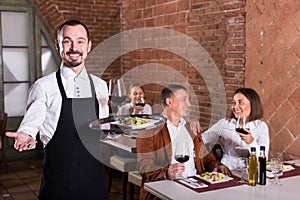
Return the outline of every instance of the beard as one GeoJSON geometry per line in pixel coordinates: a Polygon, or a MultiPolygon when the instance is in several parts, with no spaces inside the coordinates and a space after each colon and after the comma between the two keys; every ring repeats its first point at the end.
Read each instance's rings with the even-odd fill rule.
{"type": "Polygon", "coordinates": [[[72,61],[66,61],[65,59],[64,63],[65,65],[72,68],[77,67],[82,64],[82,62],[72,61]]]}
{"type": "MultiPolygon", "coordinates": [[[[82,64],[83,63],[82,61],[72,60],[66,60],[65,58],[64,62],[66,66],[71,67],[73,68],[78,66],[82,64]]],[[[77,54],[81,56],[84,55],[80,52],[76,51],[77,52],[70,51],[66,53],[66,55],[75,54],[77,54]]]]}

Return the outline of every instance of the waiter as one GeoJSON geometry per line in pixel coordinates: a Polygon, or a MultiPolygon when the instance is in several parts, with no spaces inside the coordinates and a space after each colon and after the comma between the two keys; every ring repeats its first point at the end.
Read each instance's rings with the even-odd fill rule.
{"type": "Polygon", "coordinates": [[[30,90],[25,114],[20,126],[16,132],[7,132],[6,135],[15,139],[15,149],[20,151],[31,149],[35,147],[35,139],[38,132],[40,133],[40,138],[44,145],[43,175],[40,188],[39,199],[44,200],[63,200],[76,199],[80,200],[85,199],[93,200],[100,199],[108,199],[108,188],[103,164],[96,159],[90,152],[94,152],[97,146],[97,135],[92,133],[86,128],[88,123],[99,118],[103,118],[108,116],[108,94],[106,82],[101,79],[88,73],[85,67],[85,60],[91,48],[91,44],[88,28],[81,22],[77,20],[69,20],[59,26],[56,45],[62,59],[62,63],[58,71],[48,75],[39,79],[31,86],[30,90]]]}

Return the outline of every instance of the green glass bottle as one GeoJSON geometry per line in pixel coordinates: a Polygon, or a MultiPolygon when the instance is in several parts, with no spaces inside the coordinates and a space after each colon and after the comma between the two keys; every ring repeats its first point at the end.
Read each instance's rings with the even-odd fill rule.
{"type": "Polygon", "coordinates": [[[251,153],[249,157],[249,163],[248,180],[248,184],[252,186],[256,186],[258,177],[257,162],[256,152],[256,148],[255,147],[251,147],[251,153]]]}

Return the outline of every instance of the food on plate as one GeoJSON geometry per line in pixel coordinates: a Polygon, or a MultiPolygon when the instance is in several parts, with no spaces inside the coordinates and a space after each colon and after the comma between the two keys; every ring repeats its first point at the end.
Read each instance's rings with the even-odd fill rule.
{"type": "MultiPolygon", "coordinates": [[[[294,170],[295,168],[292,166],[288,164],[282,164],[281,166],[281,170],[285,172],[286,171],[294,170]]],[[[268,171],[272,171],[271,170],[270,162],[267,162],[266,168],[268,171]]]]}
{"type": "Polygon", "coordinates": [[[225,175],[221,173],[215,172],[204,172],[206,173],[202,173],[201,172],[200,177],[203,179],[210,182],[219,181],[224,180],[225,179],[225,175]]]}
{"type": "Polygon", "coordinates": [[[127,117],[125,118],[121,120],[120,120],[119,124],[125,126],[139,125],[146,124],[149,122],[145,119],[137,117],[127,117]]]}

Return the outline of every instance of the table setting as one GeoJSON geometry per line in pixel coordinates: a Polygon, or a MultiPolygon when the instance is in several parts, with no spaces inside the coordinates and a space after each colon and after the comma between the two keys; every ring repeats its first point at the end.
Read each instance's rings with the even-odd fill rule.
{"type": "MultiPolygon", "coordinates": [[[[207,185],[207,186],[191,184],[177,180],[173,181],[171,180],[167,180],[145,183],[144,189],[162,199],[196,199],[203,198],[207,199],[211,198],[222,197],[222,199],[236,199],[241,198],[246,200],[255,199],[273,200],[276,199],[299,199],[299,194],[298,189],[300,182],[300,160],[281,161],[283,167],[280,176],[279,174],[280,185],[274,185],[273,182],[274,178],[268,176],[266,185],[262,185],[250,186],[246,183],[241,183],[240,180],[241,177],[237,174],[233,175],[230,180],[213,183],[206,182],[198,177],[199,175],[191,177],[188,177],[188,181],[196,182],[207,185]]],[[[271,170],[271,168],[269,167],[271,160],[267,164],[267,170],[271,170]]],[[[269,174],[273,172],[268,171],[269,174]]]]}

